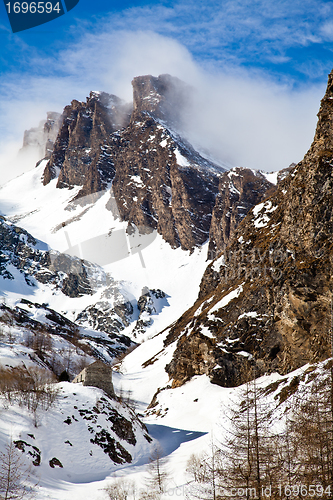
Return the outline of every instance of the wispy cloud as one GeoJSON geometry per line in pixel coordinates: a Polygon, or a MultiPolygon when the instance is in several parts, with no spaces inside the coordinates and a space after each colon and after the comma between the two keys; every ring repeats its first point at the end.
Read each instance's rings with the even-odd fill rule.
{"type": "Polygon", "coordinates": [[[213,0],[209,2],[188,0],[182,0],[174,3],[173,8],[161,6],[129,9],[120,15],[111,14],[109,20],[116,29],[123,29],[130,26],[134,29],[151,30],[167,36],[171,36],[186,46],[195,57],[205,61],[211,60],[220,65],[229,64],[261,65],[266,63],[281,64],[290,61],[295,71],[303,72],[303,68],[298,68],[297,60],[292,61],[288,55],[289,48],[306,48],[314,44],[325,44],[329,38],[329,21],[333,19],[333,5],[323,0],[280,0],[276,3],[269,0],[213,0]]]}
{"type": "Polygon", "coordinates": [[[269,170],[285,167],[290,162],[300,160],[310,144],[313,135],[318,107],[326,82],[326,73],[330,72],[331,42],[333,35],[332,4],[321,0],[272,1],[268,0],[227,0],[197,1],[181,0],[168,7],[161,5],[130,9],[103,19],[81,20],[71,30],[71,44],[45,56],[16,37],[17,58],[16,65],[5,71],[0,82],[0,140],[4,142],[21,140],[24,129],[37,125],[49,110],[59,111],[73,99],[84,100],[89,91],[99,89],[114,93],[127,100],[131,99],[131,80],[136,75],[170,73],[198,88],[196,102],[192,109],[192,126],[186,131],[197,144],[213,150],[216,156],[231,163],[269,170]],[[296,73],[304,75],[306,85],[295,85],[296,73]]]}
{"type": "Polygon", "coordinates": [[[291,162],[300,160],[309,146],[313,135],[319,102],[324,90],[324,85],[302,90],[293,90],[290,86],[277,84],[271,79],[249,73],[244,69],[217,71],[212,72],[200,66],[185,47],[175,40],[150,32],[127,32],[112,31],[88,35],[78,44],[59,54],[52,64],[66,75],[57,77],[29,76],[22,80],[7,82],[7,86],[2,85],[6,99],[1,102],[1,111],[7,134],[12,140],[18,138],[17,132],[22,135],[24,129],[35,125],[44,117],[47,110],[60,110],[74,98],[84,100],[90,90],[104,90],[130,101],[132,95],[131,82],[133,77],[142,74],[154,74],[169,73],[182,79],[198,90],[191,110],[186,133],[198,146],[212,150],[220,160],[251,167],[272,170],[285,167],[291,162]],[[29,87],[29,94],[24,92],[29,87]]]}

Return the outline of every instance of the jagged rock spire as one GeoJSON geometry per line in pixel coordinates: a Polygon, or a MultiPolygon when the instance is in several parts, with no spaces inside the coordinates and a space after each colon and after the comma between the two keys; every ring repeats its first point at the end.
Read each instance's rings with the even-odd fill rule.
{"type": "Polygon", "coordinates": [[[151,114],[154,118],[165,121],[169,125],[176,127],[180,125],[182,118],[182,114],[189,102],[192,89],[186,84],[177,78],[167,74],[163,74],[157,77],[149,75],[135,77],[132,82],[133,90],[133,115],[137,117],[140,113],[145,112],[151,114]]]}

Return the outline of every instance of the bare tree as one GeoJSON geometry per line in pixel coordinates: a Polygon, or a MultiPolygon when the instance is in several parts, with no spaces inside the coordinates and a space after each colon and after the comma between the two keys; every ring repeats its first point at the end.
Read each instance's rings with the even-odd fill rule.
{"type": "Polygon", "coordinates": [[[159,446],[156,447],[149,460],[149,463],[147,467],[147,474],[146,481],[147,491],[141,491],[140,500],[156,500],[161,498],[166,491],[169,480],[170,475],[167,469],[167,461],[163,454],[162,450],[159,446]]]}
{"type": "Polygon", "coordinates": [[[209,450],[197,455],[196,454],[192,454],[187,464],[186,471],[190,478],[190,480],[187,486],[186,497],[190,500],[194,499],[205,500],[215,500],[221,498],[221,492],[223,488],[223,485],[221,480],[223,476],[222,471],[222,459],[221,450],[216,446],[212,439],[209,450]]]}
{"type": "Polygon", "coordinates": [[[4,328],[1,324],[0,327],[0,342],[3,342],[5,338],[5,335],[4,328]]]}
{"type": "Polygon", "coordinates": [[[279,447],[281,436],[271,431],[272,411],[263,401],[255,379],[247,383],[238,401],[233,404],[226,413],[228,415],[229,425],[225,430],[225,438],[221,445],[221,451],[223,466],[220,470],[225,488],[223,497],[229,495],[232,488],[241,488],[245,499],[255,498],[262,499],[264,488],[272,488],[273,484],[277,482],[280,477],[280,472],[282,460],[281,451],[279,447]]]}
{"type": "Polygon", "coordinates": [[[47,331],[39,330],[39,329],[33,332],[32,345],[33,350],[34,350],[40,359],[44,360],[44,358],[47,354],[48,353],[52,352],[52,341],[51,337],[47,331]]]}
{"type": "Polygon", "coordinates": [[[0,500],[13,500],[30,499],[34,498],[37,484],[34,483],[31,471],[31,467],[27,465],[22,454],[18,452],[11,440],[6,446],[4,451],[0,453],[0,500]]]}
{"type": "Polygon", "coordinates": [[[301,484],[306,486],[315,485],[321,485],[323,489],[322,497],[332,498],[333,460],[333,422],[331,408],[331,381],[330,376],[321,376],[312,382],[310,387],[304,386],[295,399],[288,424],[289,430],[289,439],[291,443],[291,477],[294,484],[301,484]]]}
{"type": "Polygon", "coordinates": [[[54,383],[54,376],[47,370],[37,367],[28,368],[24,367],[18,367],[10,369],[5,369],[0,367],[0,393],[4,396],[4,400],[8,405],[16,403],[22,406],[26,406],[32,413],[36,428],[38,424],[38,410],[42,409],[46,411],[52,406],[56,399],[58,394],[58,390],[54,383]]]}
{"type": "Polygon", "coordinates": [[[128,480],[121,478],[116,480],[116,481],[112,483],[107,485],[104,490],[105,490],[107,497],[111,500],[135,500],[136,496],[136,487],[134,481],[128,480]]]}

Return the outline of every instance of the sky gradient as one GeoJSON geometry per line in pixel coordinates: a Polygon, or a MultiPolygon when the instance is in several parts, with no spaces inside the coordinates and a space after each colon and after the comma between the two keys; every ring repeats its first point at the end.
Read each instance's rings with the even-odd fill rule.
{"type": "Polygon", "coordinates": [[[322,0],[244,0],[196,1],[186,0],[154,2],[150,1],[133,1],[80,0],[79,4],[67,14],[42,26],[15,34],[11,33],[4,5],[0,4],[0,161],[3,166],[22,139],[24,129],[38,124],[48,110],[59,111],[74,98],[84,100],[91,90],[102,90],[116,94],[127,100],[131,99],[131,79],[140,74],[172,73],[197,88],[197,98],[186,133],[197,145],[210,149],[217,158],[230,164],[274,170],[300,160],[309,146],[313,136],[320,99],[325,89],[328,74],[333,66],[333,3],[322,0]]]}

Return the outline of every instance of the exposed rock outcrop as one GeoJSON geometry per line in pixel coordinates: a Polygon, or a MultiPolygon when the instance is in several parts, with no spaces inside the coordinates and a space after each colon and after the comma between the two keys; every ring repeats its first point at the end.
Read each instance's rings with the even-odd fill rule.
{"type": "Polygon", "coordinates": [[[78,297],[84,294],[92,294],[92,291],[89,280],[89,263],[85,264],[80,259],[44,249],[40,249],[45,245],[37,241],[25,230],[9,222],[2,219],[0,222],[0,246],[1,250],[0,259],[0,275],[9,280],[14,280],[13,269],[17,269],[24,277],[26,283],[31,286],[34,286],[34,279],[42,283],[48,283],[61,289],[63,293],[69,297],[78,297]]]}
{"type": "Polygon", "coordinates": [[[80,196],[85,196],[99,191],[105,188],[107,184],[114,177],[114,171],[112,167],[112,161],[109,161],[108,140],[110,134],[128,123],[131,109],[128,105],[115,96],[100,92],[91,92],[85,103],[73,100],[71,105],[65,107],[63,114],[63,120],[52,155],[45,169],[43,183],[47,184],[58,175],[57,188],[71,188],[76,185],[82,186],[80,196]]]}
{"type": "Polygon", "coordinates": [[[208,239],[212,211],[217,193],[220,170],[195,152],[191,146],[159,123],[147,113],[142,113],[140,121],[131,122],[121,135],[118,141],[117,153],[114,163],[116,171],[113,183],[113,191],[121,219],[140,228],[152,228],[157,230],[172,247],[180,247],[191,251],[196,245],[200,245],[208,239]]]}
{"type": "Polygon", "coordinates": [[[148,113],[157,120],[165,122],[170,127],[177,129],[181,124],[183,119],[183,115],[190,101],[192,93],[192,88],[177,78],[167,74],[163,74],[157,77],[149,75],[135,77],[132,82],[133,90],[133,110],[132,121],[140,117],[142,113],[148,113]]]}
{"type": "Polygon", "coordinates": [[[313,143],[304,158],[278,186],[275,194],[252,209],[235,231],[232,241],[225,251],[208,266],[203,278],[198,301],[170,329],[166,344],[178,339],[177,349],[171,362],[166,368],[175,386],[183,383],[195,374],[207,373],[213,382],[225,386],[232,386],[243,382],[249,377],[248,368],[255,364],[257,376],[266,372],[277,371],[284,374],[306,363],[322,360],[330,354],[330,343],[329,336],[331,320],[332,285],[333,205],[332,201],[333,175],[333,71],[329,76],[327,91],[321,103],[318,123],[313,143]]]}
{"type": "MultiPolygon", "coordinates": [[[[121,334],[122,330],[130,323],[133,307],[126,297],[119,291],[118,283],[100,268],[86,261],[64,254],[46,249],[44,244],[35,239],[26,231],[7,221],[0,219],[0,276],[9,282],[15,280],[19,289],[27,285],[31,288],[31,294],[34,287],[38,286],[38,282],[51,288],[54,293],[62,293],[70,298],[76,298],[86,295],[92,295],[99,289],[103,300],[104,308],[97,304],[91,305],[79,313],[76,319],[78,324],[104,332],[109,335],[97,339],[92,336],[88,341],[95,350],[96,345],[103,346],[111,357],[116,357],[133,344],[127,336],[121,334]]],[[[51,309],[47,314],[51,315],[50,319],[56,322],[64,329],[67,323],[72,331],[76,325],[51,309]]],[[[6,281],[4,281],[1,289],[6,290],[6,281]]],[[[49,310],[44,305],[42,309],[49,310]]],[[[27,322],[25,316],[23,322],[27,322]]]]}
{"type": "Polygon", "coordinates": [[[153,324],[153,320],[152,315],[156,315],[160,312],[164,305],[168,304],[165,293],[159,289],[149,289],[148,287],[144,287],[142,294],[139,298],[137,304],[139,311],[139,317],[133,330],[132,333],[135,337],[145,332],[148,327],[153,324]]]}
{"type": "Polygon", "coordinates": [[[221,176],[218,193],[212,215],[209,241],[208,258],[213,260],[222,250],[223,252],[231,239],[238,225],[244,218],[252,207],[267,197],[273,194],[276,188],[274,184],[268,181],[262,172],[240,167],[236,167],[225,173],[221,176]]]}

